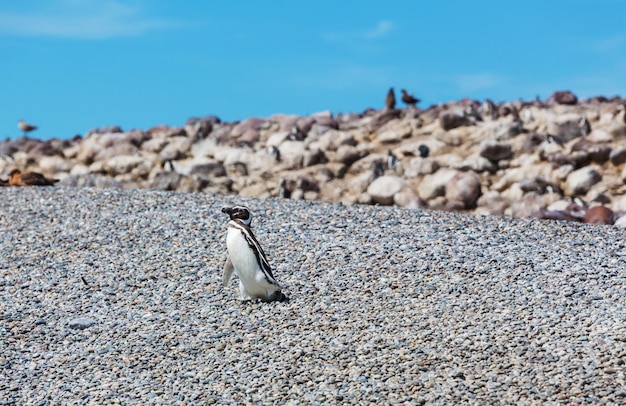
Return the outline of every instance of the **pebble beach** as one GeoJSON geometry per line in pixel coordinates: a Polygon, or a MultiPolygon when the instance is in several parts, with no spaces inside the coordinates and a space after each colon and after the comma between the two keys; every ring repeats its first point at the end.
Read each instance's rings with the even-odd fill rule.
{"type": "Polygon", "coordinates": [[[57,187],[53,188],[2,188],[0,201],[0,405],[205,404],[537,404],[626,404],[626,242],[623,229],[583,224],[388,207],[160,191],[57,187]],[[223,289],[220,276],[226,256],[226,217],[219,209],[232,204],[246,204],[254,212],[252,227],[290,301],[269,303],[240,300],[236,279],[223,289]]]}

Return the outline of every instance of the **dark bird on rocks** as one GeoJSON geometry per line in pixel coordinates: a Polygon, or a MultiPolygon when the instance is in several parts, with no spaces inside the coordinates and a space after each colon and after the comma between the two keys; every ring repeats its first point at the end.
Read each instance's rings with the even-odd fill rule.
{"type": "Polygon", "coordinates": [[[22,131],[25,137],[28,132],[38,129],[36,128],[38,127],[27,123],[22,119],[20,119],[18,124],[18,128],[22,131]]]}
{"type": "Polygon", "coordinates": [[[53,186],[59,180],[53,179],[48,179],[41,174],[36,172],[27,172],[23,173],[18,169],[14,169],[10,174],[9,182],[9,186],[53,186]]]}
{"type": "Polygon", "coordinates": [[[394,91],[393,87],[391,87],[388,92],[385,101],[386,108],[390,110],[394,109],[396,105],[396,100],[394,91]]]}
{"type": "Polygon", "coordinates": [[[416,104],[420,102],[420,99],[416,98],[411,94],[410,93],[409,95],[405,89],[401,89],[402,96],[401,97],[402,101],[409,106],[414,107],[415,107],[416,104]]]}
{"type": "Polygon", "coordinates": [[[429,154],[429,149],[427,145],[421,144],[418,148],[420,155],[423,158],[427,158],[429,154]]]}

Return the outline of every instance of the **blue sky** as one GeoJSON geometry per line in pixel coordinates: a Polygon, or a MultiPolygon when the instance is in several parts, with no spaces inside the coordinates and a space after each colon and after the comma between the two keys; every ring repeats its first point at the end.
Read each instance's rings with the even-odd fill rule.
{"type": "Polygon", "coordinates": [[[17,121],[21,118],[40,127],[30,135],[36,138],[70,138],[96,127],[119,124],[123,129],[146,128],[161,124],[183,125],[188,117],[214,114],[226,121],[283,113],[304,115],[324,110],[336,112],[360,112],[369,107],[381,108],[388,87],[405,88],[422,100],[421,107],[463,98],[506,100],[546,98],[555,90],[570,89],[580,97],[626,95],[626,1],[615,0],[433,1],[281,1],[50,0],[0,1],[0,139],[18,137],[17,121]]]}

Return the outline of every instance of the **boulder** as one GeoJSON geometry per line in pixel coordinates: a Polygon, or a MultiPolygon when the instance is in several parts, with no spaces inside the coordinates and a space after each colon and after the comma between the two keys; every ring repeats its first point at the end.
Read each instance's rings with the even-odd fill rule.
{"type": "Polygon", "coordinates": [[[408,164],[404,172],[404,176],[408,178],[414,178],[419,176],[428,175],[436,172],[440,168],[440,164],[435,160],[431,158],[426,158],[416,157],[409,160],[408,164]]]}
{"type": "Polygon", "coordinates": [[[485,140],[491,140],[502,141],[511,139],[522,132],[523,128],[519,120],[517,120],[511,116],[509,116],[498,120],[485,122],[480,125],[473,136],[474,139],[485,140]]]}
{"type": "Polygon", "coordinates": [[[404,122],[399,125],[388,128],[377,135],[376,139],[377,141],[384,144],[389,144],[398,143],[404,139],[410,137],[412,133],[412,129],[409,123],[404,122]]]}
{"type": "Polygon", "coordinates": [[[439,123],[442,129],[446,131],[462,126],[469,125],[470,121],[467,117],[463,111],[444,111],[439,117],[439,123]]]}
{"type": "Polygon", "coordinates": [[[477,199],[478,199],[481,193],[481,189],[480,178],[478,174],[472,171],[467,172],[459,172],[454,175],[447,184],[445,188],[445,197],[448,202],[458,203],[463,208],[467,209],[475,207],[477,199]]]}
{"type": "Polygon", "coordinates": [[[581,125],[581,115],[575,114],[565,114],[563,115],[556,116],[548,123],[547,132],[554,137],[561,140],[562,143],[566,143],[574,139],[585,135],[583,131],[584,129],[581,125]]]}
{"type": "Polygon", "coordinates": [[[419,198],[425,201],[428,201],[445,194],[446,185],[458,172],[454,170],[446,168],[442,168],[433,174],[425,176],[418,186],[418,194],[419,198]]]}
{"type": "Polygon", "coordinates": [[[601,164],[609,160],[611,153],[612,148],[609,145],[596,143],[592,142],[585,138],[580,138],[572,145],[570,150],[573,152],[580,151],[585,152],[589,159],[593,162],[601,164]]]}
{"type": "Polygon", "coordinates": [[[595,206],[588,209],[585,214],[583,220],[585,223],[594,224],[610,225],[614,224],[614,219],[615,217],[613,211],[609,208],[605,206],[595,206]]]}
{"type": "Polygon", "coordinates": [[[135,168],[140,165],[144,162],[144,158],[140,156],[134,155],[122,155],[118,156],[115,156],[109,159],[104,163],[103,168],[109,176],[114,176],[131,172],[135,168]]]}
{"type": "Polygon", "coordinates": [[[618,146],[614,148],[611,151],[609,158],[612,164],[616,166],[626,163],[626,148],[622,146],[618,146]]]}
{"type": "Polygon", "coordinates": [[[192,165],[189,171],[189,175],[199,175],[211,178],[217,177],[226,176],[226,172],[225,168],[223,164],[218,162],[206,162],[192,165]]]}
{"type": "Polygon", "coordinates": [[[592,186],[600,181],[602,177],[597,168],[589,166],[578,169],[572,172],[567,176],[566,185],[566,191],[567,195],[571,196],[584,195],[590,190],[592,186]]]}
{"type": "Polygon", "coordinates": [[[548,101],[563,105],[576,105],[578,101],[577,96],[570,91],[555,91],[551,96],[548,101]]]}
{"type": "Polygon", "coordinates": [[[504,159],[510,159],[513,155],[512,146],[508,143],[488,140],[481,141],[479,155],[491,161],[498,161],[504,159]]]}
{"type": "Polygon", "coordinates": [[[391,205],[394,201],[394,195],[404,188],[404,180],[398,176],[390,175],[385,175],[377,178],[368,186],[367,193],[371,198],[373,202],[383,205],[391,205]]]}
{"type": "Polygon", "coordinates": [[[341,145],[337,150],[333,160],[335,162],[339,162],[345,165],[350,166],[355,162],[366,156],[369,153],[365,150],[361,149],[348,145],[341,145]]]}

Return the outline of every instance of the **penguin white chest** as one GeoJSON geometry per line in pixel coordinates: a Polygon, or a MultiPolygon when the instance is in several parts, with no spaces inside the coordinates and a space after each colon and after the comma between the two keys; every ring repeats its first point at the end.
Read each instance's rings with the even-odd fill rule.
{"type": "Polygon", "coordinates": [[[229,228],[227,236],[227,248],[229,257],[235,269],[235,271],[241,279],[252,282],[256,280],[257,272],[260,271],[256,256],[253,250],[249,245],[241,230],[234,228],[229,228]]]}

